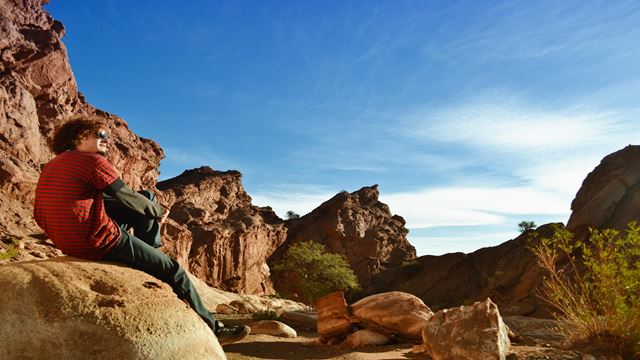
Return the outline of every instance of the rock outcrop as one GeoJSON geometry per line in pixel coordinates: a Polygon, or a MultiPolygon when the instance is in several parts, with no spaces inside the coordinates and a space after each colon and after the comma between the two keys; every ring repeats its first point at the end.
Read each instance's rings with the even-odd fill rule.
{"type": "Polygon", "coordinates": [[[508,330],[503,322],[498,308],[489,298],[482,302],[478,302],[473,305],[441,310],[431,317],[424,328],[422,334],[427,354],[434,360],[480,359],[493,360],[505,360],[510,346],[510,341],[508,337],[508,330]]]}
{"type": "Polygon", "coordinates": [[[399,341],[418,342],[422,340],[422,332],[433,313],[420,299],[413,295],[401,292],[390,292],[373,295],[362,299],[351,305],[347,305],[343,292],[333,292],[317,300],[318,322],[317,327],[321,342],[331,344],[341,342],[344,346],[357,347],[368,345],[381,345],[393,339],[399,341]]]}
{"type": "Polygon", "coordinates": [[[87,103],[78,91],[76,82],[70,67],[65,47],[61,40],[64,35],[64,26],[43,10],[41,0],[0,0],[0,233],[4,237],[17,238],[40,231],[33,220],[31,207],[35,185],[42,165],[49,161],[53,155],[48,147],[56,127],[71,115],[86,114],[99,116],[109,128],[114,145],[111,150],[110,159],[121,172],[124,180],[134,188],[153,187],[158,173],[157,167],[164,153],[154,141],[137,137],[119,117],[96,109],[87,103]]]}
{"type": "Polygon", "coordinates": [[[405,227],[405,220],[400,216],[391,214],[389,207],[378,200],[379,194],[378,186],[365,187],[352,193],[344,192],[339,193],[303,217],[287,221],[288,233],[286,243],[275,253],[270,262],[280,260],[289,245],[311,240],[325,245],[329,252],[344,255],[355,273],[361,286],[367,289],[374,275],[393,265],[397,265],[416,257],[415,249],[406,239],[408,231],[405,227]]]}
{"type": "Polygon", "coordinates": [[[537,295],[545,273],[529,249],[538,239],[551,236],[554,228],[549,224],[540,227],[536,230],[527,232],[514,239],[497,246],[480,249],[470,254],[452,253],[439,256],[422,256],[413,261],[380,274],[373,280],[372,293],[395,290],[407,292],[418,296],[432,309],[437,310],[449,308],[491,297],[499,306],[503,314],[538,316],[544,317],[550,315],[549,310],[537,295]]]}
{"type": "Polygon", "coordinates": [[[253,294],[270,294],[274,292],[266,259],[285,241],[286,233],[283,221],[267,208],[259,208],[251,204],[251,199],[243,189],[240,172],[235,171],[219,172],[206,167],[186,171],[178,177],[158,183],[157,188],[163,191],[162,201],[170,207],[170,218],[177,224],[165,227],[164,236],[174,239],[167,246],[167,252],[176,258],[195,275],[211,286],[220,287],[229,291],[253,294]],[[179,228],[187,229],[188,234],[179,228]]]}
{"type": "Polygon", "coordinates": [[[59,257],[51,260],[24,262],[0,266],[0,288],[4,293],[0,310],[0,345],[3,359],[165,359],[227,359],[214,334],[189,306],[179,300],[168,285],[143,272],[115,264],[91,262],[69,257],[59,257]]]}
{"type": "Polygon", "coordinates": [[[589,228],[600,229],[611,228],[624,231],[630,221],[640,222],[640,145],[630,145],[605,157],[600,163],[585,179],[575,198],[571,204],[572,213],[567,224],[567,229],[573,232],[578,239],[585,239],[589,234],[589,228]]]}

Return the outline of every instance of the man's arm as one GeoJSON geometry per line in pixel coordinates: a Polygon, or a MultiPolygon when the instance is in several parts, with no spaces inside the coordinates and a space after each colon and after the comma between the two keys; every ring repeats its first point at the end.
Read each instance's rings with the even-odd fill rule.
{"type": "Polygon", "coordinates": [[[106,194],[114,198],[127,207],[136,212],[151,218],[165,219],[168,212],[160,205],[148,199],[144,196],[134,191],[130,188],[119,178],[102,190],[106,194]]]}

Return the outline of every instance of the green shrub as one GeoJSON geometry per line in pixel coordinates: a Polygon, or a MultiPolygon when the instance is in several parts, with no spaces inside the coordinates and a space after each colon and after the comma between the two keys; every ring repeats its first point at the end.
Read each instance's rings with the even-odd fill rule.
{"type": "Polygon", "coordinates": [[[10,244],[3,248],[0,248],[0,261],[2,260],[6,260],[14,258],[18,256],[20,252],[20,251],[16,246],[15,244],[10,244]]]}
{"type": "Polygon", "coordinates": [[[640,228],[633,221],[624,236],[615,230],[592,230],[588,242],[574,241],[572,233],[562,227],[556,226],[554,234],[551,238],[545,238],[532,248],[540,263],[549,273],[543,283],[542,297],[558,310],[557,317],[565,323],[565,330],[570,339],[578,343],[590,344],[612,353],[616,353],[626,359],[640,359],[640,228]]]}
{"type": "Polygon", "coordinates": [[[535,229],[538,226],[532,221],[523,221],[518,224],[518,225],[520,232],[523,233],[527,232],[527,231],[535,229]]]}
{"type": "Polygon", "coordinates": [[[282,260],[273,266],[274,273],[280,278],[281,289],[287,297],[302,301],[311,304],[318,298],[334,291],[348,291],[360,289],[357,278],[344,257],[338,254],[328,253],[322,244],[311,241],[306,241],[291,246],[282,260]]]}
{"type": "Polygon", "coordinates": [[[278,320],[279,316],[277,312],[273,310],[269,309],[267,310],[261,310],[256,312],[252,314],[252,319],[255,320],[278,320]]]}

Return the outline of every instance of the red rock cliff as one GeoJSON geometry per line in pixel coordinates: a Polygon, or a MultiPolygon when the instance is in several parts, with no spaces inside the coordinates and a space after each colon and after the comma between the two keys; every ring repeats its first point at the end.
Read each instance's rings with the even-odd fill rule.
{"type": "Polygon", "coordinates": [[[374,275],[382,271],[391,265],[399,265],[405,261],[414,259],[416,255],[415,249],[406,239],[408,232],[403,218],[397,215],[392,215],[388,206],[378,200],[379,192],[377,185],[366,187],[352,193],[343,192],[339,193],[308,214],[298,219],[287,221],[288,233],[286,244],[273,257],[270,261],[276,261],[282,257],[288,246],[300,242],[311,240],[326,245],[328,251],[344,255],[347,259],[359,280],[361,286],[365,288],[369,285],[374,275]]]}
{"type": "MultiPolygon", "coordinates": [[[[178,177],[158,183],[158,188],[163,191],[162,196],[166,204],[170,204],[170,218],[183,226],[189,232],[180,236],[166,236],[173,238],[172,243],[167,246],[168,252],[177,258],[194,274],[212,286],[221,287],[229,291],[256,294],[273,294],[273,286],[270,279],[270,272],[266,260],[286,238],[286,230],[282,221],[268,209],[255,207],[251,203],[251,199],[244,190],[241,181],[241,174],[236,171],[219,172],[206,167],[186,171],[178,177]]],[[[165,235],[171,235],[170,232],[180,233],[174,225],[165,227],[165,235]]]]}
{"type": "Polygon", "coordinates": [[[41,0],[0,0],[0,231],[4,236],[19,237],[40,231],[32,219],[32,205],[34,189],[42,166],[53,156],[48,146],[55,128],[67,117],[76,114],[94,114],[102,117],[110,130],[115,144],[112,149],[110,159],[121,172],[124,180],[134,188],[153,187],[158,173],[157,167],[164,153],[155,142],[136,136],[121,118],[96,109],[87,103],[78,91],[75,79],[70,67],[65,47],[61,40],[64,35],[64,27],[43,10],[41,0]]]}

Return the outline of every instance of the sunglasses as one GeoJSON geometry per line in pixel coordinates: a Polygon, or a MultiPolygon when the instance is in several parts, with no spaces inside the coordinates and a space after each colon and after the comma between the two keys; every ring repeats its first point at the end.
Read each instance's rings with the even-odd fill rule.
{"type": "Polygon", "coordinates": [[[96,135],[98,139],[105,140],[109,138],[109,137],[108,133],[104,130],[99,130],[96,135]]]}

